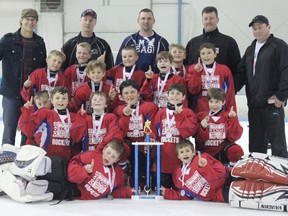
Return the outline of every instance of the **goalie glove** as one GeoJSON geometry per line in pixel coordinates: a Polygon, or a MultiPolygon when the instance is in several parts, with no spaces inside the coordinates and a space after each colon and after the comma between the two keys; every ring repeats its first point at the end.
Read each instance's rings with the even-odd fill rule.
{"type": "Polygon", "coordinates": [[[20,148],[19,149],[15,159],[14,163],[12,163],[9,169],[9,171],[13,174],[21,177],[28,181],[30,181],[35,180],[36,176],[43,175],[44,175],[50,171],[51,167],[51,162],[50,158],[46,157],[45,158],[46,151],[39,147],[30,145],[25,145],[20,148]]]}
{"type": "Polygon", "coordinates": [[[10,168],[11,164],[15,161],[18,150],[14,145],[8,144],[3,144],[1,149],[0,150],[0,169],[5,170],[10,168]]]}

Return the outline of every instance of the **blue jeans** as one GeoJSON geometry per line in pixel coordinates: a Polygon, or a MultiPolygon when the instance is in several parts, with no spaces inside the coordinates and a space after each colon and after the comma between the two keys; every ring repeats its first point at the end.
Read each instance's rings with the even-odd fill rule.
{"type": "MultiPolygon", "coordinates": [[[[20,109],[23,105],[20,99],[12,98],[10,98],[3,96],[2,104],[3,110],[3,120],[4,128],[2,140],[2,144],[10,144],[15,145],[15,140],[18,123],[18,120],[21,114],[21,110],[20,109]]],[[[24,134],[22,134],[21,143],[21,145],[24,145],[26,141],[26,138],[24,134]]]]}

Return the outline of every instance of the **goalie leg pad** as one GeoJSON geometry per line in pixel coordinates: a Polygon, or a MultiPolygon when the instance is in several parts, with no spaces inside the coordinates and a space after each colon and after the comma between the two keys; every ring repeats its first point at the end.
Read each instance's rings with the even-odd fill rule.
{"type": "Polygon", "coordinates": [[[248,179],[257,180],[262,180],[279,184],[283,184],[288,185],[288,160],[281,158],[259,153],[253,153],[238,161],[235,165],[230,174],[234,177],[240,177],[248,179]]]}
{"type": "Polygon", "coordinates": [[[254,209],[258,209],[276,211],[287,211],[288,199],[288,186],[283,185],[279,185],[271,183],[255,181],[251,180],[244,180],[240,181],[235,181],[231,184],[229,192],[229,202],[232,207],[249,208],[254,209]]]}
{"type": "Polygon", "coordinates": [[[38,167],[35,172],[35,176],[41,176],[45,175],[49,172],[51,172],[51,170],[52,162],[50,158],[46,156],[44,156],[42,160],[40,162],[38,167]]]}
{"type": "Polygon", "coordinates": [[[26,194],[31,195],[40,195],[45,194],[48,188],[48,181],[46,180],[34,180],[36,181],[32,181],[27,184],[26,189],[26,194]]]}
{"type": "Polygon", "coordinates": [[[18,202],[22,203],[26,203],[40,201],[49,201],[53,199],[53,194],[51,193],[45,193],[47,189],[48,185],[48,183],[43,182],[39,182],[37,183],[38,187],[37,187],[35,182],[34,183],[30,183],[30,185],[27,189],[26,186],[27,182],[23,179],[20,177],[15,177],[12,173],[7,170],[3,170],[5,171],[0,171],[0,187],[9,197],[18,202]],[[46,188],[45,192],[44,189],[46,183],[46,188]],[[35,192],[36,187],[38,192],[35,192]],[[41,194],[40,192],[44,192],[44,193],[41,194]]]}

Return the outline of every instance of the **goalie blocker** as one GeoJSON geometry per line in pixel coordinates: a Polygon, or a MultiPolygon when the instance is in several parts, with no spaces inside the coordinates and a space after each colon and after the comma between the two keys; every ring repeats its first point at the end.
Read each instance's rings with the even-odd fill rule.
{"type": "Polygon", "coordinates": [[[233,181],[230,186],[229,195],[229,202],[232,207],[236,207],[257,209],[275,211],[287,211],[288,199],[288,161],[286,159],[259,153],[252,153],[247,156],[238,162],[236,164],[230,173],[234,177],[246,178],[250,180],[243,180],[233,181]]]}

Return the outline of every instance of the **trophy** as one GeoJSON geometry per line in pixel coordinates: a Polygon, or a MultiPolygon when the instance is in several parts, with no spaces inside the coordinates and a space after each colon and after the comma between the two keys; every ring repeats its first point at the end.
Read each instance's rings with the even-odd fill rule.
{"type": "Polygon", "coordinates": [[[157,142],[151,142],[150,137],[151,132],[152,134],[151,126],[151,122],[149,116],[146,116],[146,119],[143,130],[145,135],[145,142],[134,142],[131,144],[135,146],[134,151],[135,157],[134,178],[134,188],[139,188],[139,160],[138,153],[139,145],[144,145],[146,156],[146,184],[144,187],[145,195],[140,195],[138,190],[135,191],[135,195],[131,197],[133,198],[131,199],[144,200],[148,200],[146,199],[153,200],[162,200],[163,198],[161,195],[160,191],[160,187],[161,161],[161,145],[163,145],[163,143],[157,142]],[[156,159],[156,168],[157,166],[156,175],[156,194],[154,195],[150,194],[151,190],[150,175],[150,154],[151,146],[154,146],[152,145],[156,145],[156,155],[157,153],[156,159]]]}

